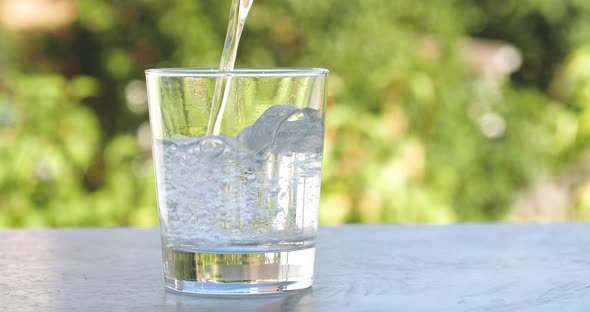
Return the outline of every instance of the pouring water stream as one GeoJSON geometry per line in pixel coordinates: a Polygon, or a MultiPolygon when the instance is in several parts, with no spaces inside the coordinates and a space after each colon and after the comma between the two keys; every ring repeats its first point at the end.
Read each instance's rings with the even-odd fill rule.
{"type": "MultiPolygon", "coordinates": [[[[226,73],[234,69],[235,61],[242,31],[248,14],[254,0],[233,0],[232,6],[229,18],[229,23],[219,68],[221,72],[226,73]]],[[[212,101],[212,107],[207,128],[207,135],[219,135],[220,133],[222,120],[230,89],[232,76],[227,73],[226,76],[217,78],[216,84],[212,101]]]]}

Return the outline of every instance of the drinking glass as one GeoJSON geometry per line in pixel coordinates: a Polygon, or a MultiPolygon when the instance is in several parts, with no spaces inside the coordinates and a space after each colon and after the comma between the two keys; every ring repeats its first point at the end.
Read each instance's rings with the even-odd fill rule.
{"type": "Polygon", "coordinates": [[[182,292],[201,294],[263,294],[306,288],[312,285],[322,162],[327,70],[318,68],[274,68],[270,69],[237,69],[229,72],[212,69],[151,69],[146,71],[149,105],[149,115],[153,138],[153,156],[155,165],[165,282],[168,288],[182,292]],[[225,98],[221,101],[213,98],[217,89],[217,92],[225,98]]]}

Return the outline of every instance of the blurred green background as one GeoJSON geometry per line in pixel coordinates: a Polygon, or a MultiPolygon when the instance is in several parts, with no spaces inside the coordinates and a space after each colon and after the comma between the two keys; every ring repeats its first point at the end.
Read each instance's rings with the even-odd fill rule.
{"type": "MultiPolygon", "coordinates": [[[[543,221],[590,220],[590,67],[590,0],[434,0],[256,0],[245,28],[237,62],[238,67],[311,66],[330,68],[324,173],[320,221],[325,224],[353,222],[445,223],[467,221],[543,221]]],[[[230,1],[143,0],[115,1],[89,0],[0,0],[0,227],[157,225],[157,214],[144,77],[146,67],[217,67],[227,26],[230,1]]]]}

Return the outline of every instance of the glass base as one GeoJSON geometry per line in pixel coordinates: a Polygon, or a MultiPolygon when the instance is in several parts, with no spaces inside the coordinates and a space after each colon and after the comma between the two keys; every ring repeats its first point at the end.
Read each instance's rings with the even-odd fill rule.
{"type": "Polygon", "coordinates": [[[164,248],[165,280],[167,287],[174,291],[186,293],[208,295],[235,295],[270,294],[306,288],[312,286],[315,247],[302,249],[269,251],[262,252],[230,253],[193,252],[164,248]]]}

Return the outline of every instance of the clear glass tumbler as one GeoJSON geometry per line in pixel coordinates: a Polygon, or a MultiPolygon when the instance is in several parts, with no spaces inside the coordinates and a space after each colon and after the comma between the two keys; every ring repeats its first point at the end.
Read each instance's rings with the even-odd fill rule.
{"type": "Polygon", "coordinates": [[[151,69],[146,71],[149,101],[149,112],[153,138],[153,152],[156,174],[165,279],[167,288],[183,292],[202,294],[250,294],[273,293],[311,287],[313,275],[322,161],[327,70],[314,68],[300,69],[240,69],[226,72],[210,69],[151,69]],[[222,89],[226,101],[214,101],[216,87],[222,89]]]}

